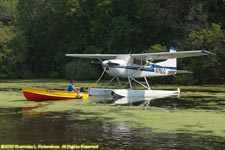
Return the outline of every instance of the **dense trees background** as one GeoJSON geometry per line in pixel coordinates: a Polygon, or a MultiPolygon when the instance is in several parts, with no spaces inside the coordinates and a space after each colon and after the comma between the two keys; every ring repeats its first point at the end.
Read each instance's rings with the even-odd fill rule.
{"type": "Polygon", "coordinates": [[[176,0],[76,0],[0,0],[0,78],[22,78],[45,77],[62,77],[78,79],[96,79],[102,70],[98,67],[94,67],[90,64],[90,60],[84,60],[74,61],[74,59],[65,57],[65,53],[139,53],[145,51],[151,52],[158,51],[164,51],[171,46],[175,46],[178,50],[205,49],[210,50],[218,55],[215,57],[206,57],[190,58],[179,60],[179,68],[192,70],[195,74],[181,76],[173,80],[180,82],[185,82],[191,75],[193,83],[221,83],[225,81],[225,0],[188,0],[184,1],[176,0]]]}

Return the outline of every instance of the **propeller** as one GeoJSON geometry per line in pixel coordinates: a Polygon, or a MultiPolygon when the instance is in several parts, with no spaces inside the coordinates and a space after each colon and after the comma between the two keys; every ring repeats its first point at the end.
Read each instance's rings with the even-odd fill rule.
{"type": "Polygon", "coordinates": [[[102,65],[102,61],[98,60],[94,60],[90,62],[93,64],[96,65],[102,65]]]}

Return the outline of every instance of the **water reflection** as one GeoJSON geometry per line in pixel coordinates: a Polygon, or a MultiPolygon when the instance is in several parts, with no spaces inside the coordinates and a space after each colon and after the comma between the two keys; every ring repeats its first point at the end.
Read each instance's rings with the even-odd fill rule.
{"type": "MultiPolygon", "coordinates": [[[[9,90],[5,99],[1,100],[0,113],[0,144],[53,144],[57,145],[68,144],[74,144],[78,145],[83,144],[95,144],[99,145],[100,149],[197,149],[224,149],[225,141],[224,137],[202,134],[200,132],[212,132],[214,128],[206,131],[204,130],[191,134],[185,131],[192,126],[183,126],[184,128],[183,132],[179,132],[175,129],[168,132],[160,133],[155,133],[151,127],[142,127],[142,122],[145,118],[138,120],[140,124],[139,128],[132,127],[131,122],[122,120],[111,122],[100,118],[102,114],[93,111],[83,111],[76,109],[86,103],[89,105],[94,105],[97,101],[96,107],[103,109],[102,113],[110,113],[107,111],[112,111],[120,115],[120,109],[127,109],[127,107],[119,107],[119,109],[112,109],[118,106],[113,106],[107,110],[103,108],[109,104],[102,104],[103,106],[99,107],[99,102],[107,103],[108,100],[111,104],[115,101],[104,97],[100,100],[99,98],[90,98],[89,101],[80,101],[81,105],[80,106],[79,101],[72,101],[48,102],[44,103],[28,102],[24,100],[21,97],[17,98],[19,94],[14,92],[15,96],[12,100],[11,95],[9,90]],[[80,115],[94,115],[96,114],[96,118],[91,117],[87,119],[80,119],[80,115]]],[[[180,98],[173,97],[159,98],[156,100],[151,100],[150,106],[162,108],[165,112],[165,114],[169,113],[168,110],[177,108],[183,111],[192,112],[188,109],[201,110],[201,111],[210,110],[217,113],[223,113],[225,101],[224,97],[207,96],[203,96],[196,94],[198,96],[189,95],[185,95],[180,98]]],[[[156,113],[150,109],[147,111],[142,111],[149,116],[156,113]]],[[[122,114],[128,117],[135,117],[128,114],[122,114]]],[[[175,119],[168,123],[177,123],[175,119]]],[[[163,119],[168,119],[166,114],[163,119]]],[[[220,124],[215,124],[216,129],[220,124]]],[[[162,117],[160,112],[158,118],[162,117]]],[[[201,126],[196,126],[196,128],[201,128],[201,126]]],[[[151,125],[156,122],[150,122],[151,125]]],[[[83,106],[88,109],[89,107],[83,106]]],[[[140,110],[138,113],[142,113],[140,110]]],[[[214,117],[214,114],[210,119],[214,117]]],[[[225,128],[223,133],[225,134],[225,128]]],[[[160,119],[155,121],[160,121],[160,119]]]]}
{"type": "Polygon", "coordinates": [[[168,93],[170,94],[164,94],[151,96],[145,97],[141,96],[129,97],[124,97],[117,99],[116,97],[114,100],[114,104],[119,105],[137,105],[142,104],[140,105],[146,106],[145,109],[146,110],[147,110],[151,103],[151,101],[156,100],[162,99],[165,100],[165,98],[171,98],[176,99],[180,97],[180,96],[181,95],[177,94],[172,93],[174,94],[168,93]]]}
{"type": "Polygon", "coordinates": [[[99,145],[100,149],[170,149],[224,149],[224,138],[204,136],[201,137],[193,134],[183,134],[174,132],[166,133],[156,133],[152,132],[150,128],[144,128],[136,129],[128,127],[129,122],[119,122],[109,123],[93,120],[80,120],[74,119],[78,112],[74,111],[68,111],[59,113],[55,112],[48,113],[31,117],[24,119],[22,115],[19,113],[19,109],[23,112],[20,108],[16,108],[12,109],[0,108],[1,113],[5,113],[5,115],[0,115],[0,128],[1,132],[0,137],[1,139],[0,144],[52,144],[56,145],[69,144],[74,144],[78,145],[85,144],[95,144],[99,145]],[[16,113],[8,114],[10,112],[18,112],[16,113]]]}
{"type": "Polygon", "coordinates": [[[50,104],[43,104],[39,103],[35,106],[23,107],[22,112],[23,119],[34,117],[41,116],[47,114],[46,110],[48,109],[44,106],[48,106],[50,104]]]}

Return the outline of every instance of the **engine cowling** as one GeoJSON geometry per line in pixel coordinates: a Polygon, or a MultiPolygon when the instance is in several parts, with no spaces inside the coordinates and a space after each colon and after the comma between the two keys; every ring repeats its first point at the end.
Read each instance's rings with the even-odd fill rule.
{"type": "Polygon", "coordinates": [[[124,60],[117,59],[114,59],[110,60],[106,60],[102,62],[102,66],[106,71],[109,75],[123,78],[127,77],[127,69],[126,71],[127,66],[127,62],[124,60]]]}

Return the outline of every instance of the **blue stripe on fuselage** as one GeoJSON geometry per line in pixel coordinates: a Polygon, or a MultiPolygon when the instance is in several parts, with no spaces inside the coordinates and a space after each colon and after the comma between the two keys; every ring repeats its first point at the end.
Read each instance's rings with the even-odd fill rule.
{"type": "Polygon", "coordinates": [[[154,64],[151,64],[151,67],[156,68],[162,68],[167,69],[176,70],[178,68],[174,67],[162,66],[154,64]]]}
{"type": "Polygon", "coordinates": [[[172,67],[162,66],[154,64],[153,65],[152,63],[150,68],[146,67],[134,66],[107,66],[110,68],[118,68],[127,69],[136,70],[143,71],[154,72],[154,68],[162,68],[167,69],[176,70],[176,67],[172,67]]]}

